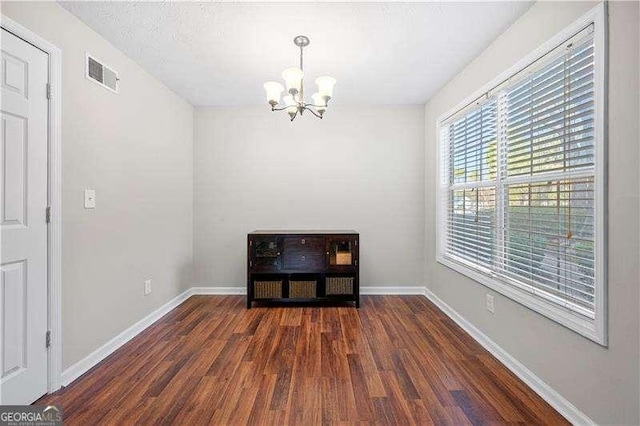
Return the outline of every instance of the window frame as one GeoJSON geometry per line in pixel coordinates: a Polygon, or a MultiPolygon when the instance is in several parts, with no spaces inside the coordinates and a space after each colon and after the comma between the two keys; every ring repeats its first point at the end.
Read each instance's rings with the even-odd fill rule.
{"type": "Polygon", "coordinates": [[[606,5],[602,2],[551,38],[471,95],[436,120],[436,161],[437,209],[436,215],[437,235],[436,261],[556,322],[603,346],[608,346],[607,319],[607,201],[607,92],[608,61],[606,5]],[[595,314],[593,319],[575,313],[539,295],[533,295],[528,291],[519,288],[517,283],[481,270],[472,263],[459,259],[453,259],[445,255],[446,244],[447,204],[444,197],[449,187],[442,184],[443,159],[441,133],[443,123],[475,103],[481,103],[484,97],[506,81],[527,68],[590,24],[594,25],[593,37],[594,47],[594,134],[595,139],[594,202],[594,226],[595,248],[594,252],[595,314]]]}

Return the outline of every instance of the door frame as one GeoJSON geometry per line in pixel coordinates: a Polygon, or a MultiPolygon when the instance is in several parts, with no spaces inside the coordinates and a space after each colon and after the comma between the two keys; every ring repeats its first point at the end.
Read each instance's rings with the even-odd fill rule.
{"type": "Polygon", "coordinates": [[[50,208],[50,220],[47,227],[48,291],[47,297],[48,313],[48,329],[50,333],[50,345],[48,351],[48,392],[52,393],[61,388],[62,356],[62,287],[61,264],[62,257],[61,198],[61,172],[62,168],[61,145],[61,115],[62,53],[61,49],[20,24],[4,15],[0,15],[0,26],[23,40],[48,54],[48,79],[51,93],[48,100],[48,204],[50,208]]]}

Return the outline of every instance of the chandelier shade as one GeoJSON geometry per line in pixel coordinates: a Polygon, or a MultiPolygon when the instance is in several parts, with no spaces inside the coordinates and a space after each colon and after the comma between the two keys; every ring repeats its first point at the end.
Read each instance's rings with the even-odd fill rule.
{"type": "Polygon", "coordinates": [[[317,112],[321,114],[325,112],[326,110],[326,103],[327,103],[324,96],[320,93],[314,93],[312,96],[313,104],[315,105],[317,112]]]}
{"type": "Polygon", "coordinates": [[[268,103],[274,106],[279,104],[281,95],[284,90],[284,86],[280,83],[271,81],[264,84],[264,90],[265,88],[268,103]]]}
{"type": "Polygon", "coordinates": [[[327,97],[327,100],[333,96],[333,91],[336,84],[336,80],[332,77],[328,76],[318,77],[315,81],[316,85],[318,85],[318,91],[323,97],[327,97]]]}
{"type": "Polygon", "coordinates": [[[294,98],[293,95],[288,95],[283,98],[283,100],[285,104],[285,108],[288,114],[291,115],[295,115],[297,112],[297,103],[294,98]]]}
{"type": "Polygon", "coordinates": [[[287,90],[290,94],[294,95],[301,91],[303,76],[304,78],[304,72],[299,68],[294,67],[285,69],[282,73],[282,77],[285,81],[287,90]]]}
{"type": "Polygon", "coordinates": [[[276,108],[280,103],[280,98],[285,90],[285,86],[277,82],[273,81],[266,82],[264,85],[267,101],[271,106],[271,111],[286,111],[292,121],[296,118],[298,114],[302,115],[306,111],[310,111],[315,117],[322,118],[327,108],[328,102],[333,97],[333,93],[336,82],[335,78],[328,76],[324,76],[318,77],[315,81],[318,87],[318,92],[311,95],[312,103],[305,102],[304,89],[303,52],[303,48],[310,44],[310,40],[305,35],[301,35],[294,38],[294,44],[300,48],[300,66],[285,69],[282,73],[282,77],[285,83],[287,94],[282,99],[284,106],[276,108]]]}

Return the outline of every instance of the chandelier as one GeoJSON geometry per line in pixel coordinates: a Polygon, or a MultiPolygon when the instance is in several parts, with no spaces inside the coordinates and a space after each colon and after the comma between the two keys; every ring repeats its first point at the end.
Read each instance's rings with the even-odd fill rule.
{"type": "Polygon", "coordinates": [[[332,96],[336,81],[333,77],[327,76],[318,77],[315,82],[318,87],[318,91],[311,96],[313,103],[309,103],[305,102],[304,93],[303,48],[310,44],[310,39],[302,34],[294,38],[294,44],[300,48],[300,68],[293,67],[285,69],[282,74],[288,94],[281,99],[284,103],[284,107],[276,108],[280,103],[281,94],[285,89],[283,85],[274,81],[267,82],[263,85],[266,92],[267,101],[271,106],[271,111],[279,111],[286,110],[292,122],[298,114],[302,115],[305,110],[309,111],[318,118],[322,119],[323,115],[327,108],[328,103],[332,96]]]}

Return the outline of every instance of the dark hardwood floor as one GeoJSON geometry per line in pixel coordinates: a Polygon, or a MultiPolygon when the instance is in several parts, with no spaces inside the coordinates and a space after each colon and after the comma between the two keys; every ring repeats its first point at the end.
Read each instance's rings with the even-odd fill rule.
{"type": "Polygon", "coordinates": [[[62,404],[66,424],[230,424],[302,424],[371,422],[391,424],[498,424],[503,423],[568,424],[561,416],[425,298],[420,296],[363,296],[360,310],[350,307],[257,307],[246,311],[243,296],[194,296],[164,317],[72,384],[53,395],[44,396],[37,404],[62,404]]]}

